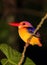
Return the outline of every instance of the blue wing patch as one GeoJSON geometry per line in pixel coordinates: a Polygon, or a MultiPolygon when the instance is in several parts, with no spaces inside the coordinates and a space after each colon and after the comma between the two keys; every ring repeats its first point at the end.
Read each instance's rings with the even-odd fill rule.
{"type": "MultiPolygon", "coordinates": [[[[35,29],[36,28],[31,27],[27,27],[27,29],[29,33],[33,33],[35,29]]],[[[40,37],[40,35],[37,31],[36,34],[36,36],[40,37]]]]}
{"type": "Polygon", "coordinates": [[[35,29],[36,28],[31,27],[27,27],[27,29],[29,33],[33,33],[35,29]]]}

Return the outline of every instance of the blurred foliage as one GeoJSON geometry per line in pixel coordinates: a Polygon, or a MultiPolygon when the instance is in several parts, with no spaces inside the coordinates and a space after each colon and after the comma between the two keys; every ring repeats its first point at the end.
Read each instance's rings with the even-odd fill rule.
{"type": "MultiPolygon", "coordinates": [[[[5,44],[1,44],[0,46],[0,50],[6,55],[7,59],[3,59],[1,60],[2,64],[3,65],[9,65],[7,64],[12,65],[10,64],[14,65],[17,65],[21,57],[21,54],[15,50],[10,47],[9,45],[5,44]]],[[[27,57],[25,64],[23,65],[32,65],[30,64],[35,65],[32,60],[31,60],[28,58],[27,57]]]]}

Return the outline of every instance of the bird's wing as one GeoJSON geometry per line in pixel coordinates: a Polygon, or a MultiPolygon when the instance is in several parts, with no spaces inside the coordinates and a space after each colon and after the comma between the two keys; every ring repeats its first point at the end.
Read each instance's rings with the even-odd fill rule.
{"type": "Polygon", "coordinates": [[[33,33],[35,29],[36,28],[31,27],[27,27],[27,29],[29,33],[33,33]]]}
{"type": "MultiPolygon", "coordinates": [[[[35,28],[33,27],[27,27],[27,31],[32,34],[34,32],[35,28]]],[[[37,31],[36,36],[40,37],[40,35],[37,31]]]]}

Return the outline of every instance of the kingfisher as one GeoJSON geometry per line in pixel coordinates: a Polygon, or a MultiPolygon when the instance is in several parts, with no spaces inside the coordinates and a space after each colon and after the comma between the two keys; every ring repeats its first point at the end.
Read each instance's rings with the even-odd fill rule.
{"type": "MultiPolygon", "coordinates": [[[[33,33],[35,29],[32,24],[27,21],[23,21],[19,23],[17,22],[10,22],[9,25],[12,26],[18,27],[18,31],[19,35],[24,42],[27,43],[28,39],[30,38],[33,33]]],[[[42,45],[40,41],[40,34],[38,32],[34,35],[33,35],[29,42],[30,45],[35,46],[33,45],[38,45],[40,48],[42,45]]]]}

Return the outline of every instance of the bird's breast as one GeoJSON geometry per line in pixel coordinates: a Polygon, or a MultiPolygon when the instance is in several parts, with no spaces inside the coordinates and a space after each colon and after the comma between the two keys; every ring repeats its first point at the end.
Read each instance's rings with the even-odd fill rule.
{"type": "Polygon", "coordinates": [[[31,35],[27,30],[26,28],[22,28],[18,30],[19,34],[19,35],[24,42],[27,42],[28,39],[31,35]]]}

